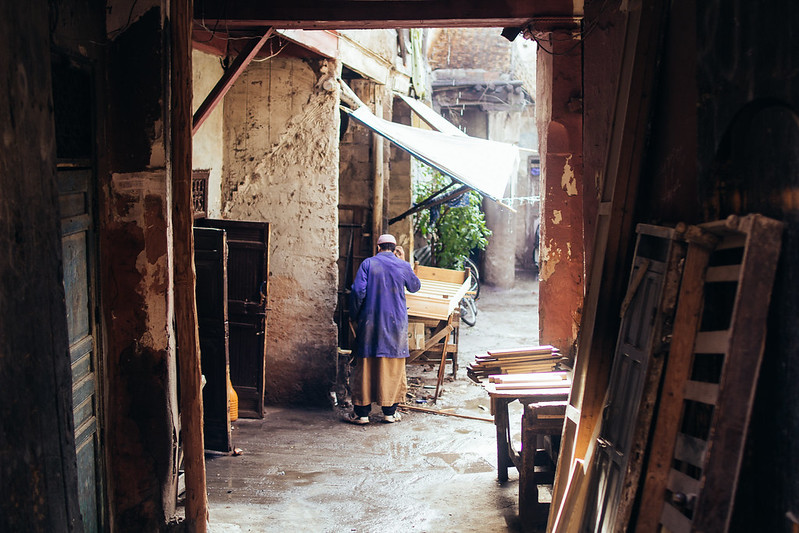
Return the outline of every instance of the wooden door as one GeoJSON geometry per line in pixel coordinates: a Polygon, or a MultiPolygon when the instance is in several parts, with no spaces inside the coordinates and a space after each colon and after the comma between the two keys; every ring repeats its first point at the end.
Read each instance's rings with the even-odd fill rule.
{"type": "Polygon", "coordinates": [[[655,358],[664,350],[662,337],[670,333],[669,325],[672,321],[677,288],[678,268],[684,255],[684,244],[674,242],[678,237],[673,229],[639,224],[637,229],[638,237],[628,291],[622,306],[621,324],[611,372],[602,423],[597,440],[592,474],[588,482],[586,511],[582,531],[613,532],[618,512],[627,515],[626,504],[620,512],[620,503],[624,486],[636,487],[643,454],[642,443],[648,434],[651,421],[651,399],[656,393],[664,357],[655,358]]]}
{"type": "Polygon", "coordinates": [[[91,187],[93,182],[91,169],[59,169],[58,178],[61,219],[63,258],[63,275],[73,388],[73,414],[78,473],[78,497],[85,532],[95,532],[101,530],[102,475],[99,467],[100,447],[98,428],[98,360],[97,315],[95,246],[92,210],[91,187]]]}
{"type": "Polygon", "coordinates": [[[224,230],[209,228],[194,228],[194,246],[196,277],[196,292],[199,338],[201,353],[201,371],[206,380],[203,390],[204,441],[206,449],[228,452],[232,449],[230,427],[227,382],[229,375],[227,282],[227,249],[226,234],[224,230]]]}
{"type": "Polygon", "coordinates": [[[224,229],[227,235],[228,249],[228,310],[229,332],[229,360],[231,381],[238,395],[240,417],[262,418],[264,399],[266,327],[268,290],[269,223],[205,219],[197,220],[197,226],[224,229]]]}

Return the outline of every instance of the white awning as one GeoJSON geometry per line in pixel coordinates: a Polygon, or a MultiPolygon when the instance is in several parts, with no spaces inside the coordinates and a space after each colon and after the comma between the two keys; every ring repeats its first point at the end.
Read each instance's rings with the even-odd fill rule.
{"type": "Polygon", "coordinates": [[[394,93],[399,97],[426,123],[435,130],[452,135],[461,136],[467,136],[467,134],[454,125],[434,110],[419,100],[406,96],[400,93],[394,93]]]}
{"type": "Polygon", "coordinates": [[[365,105],[354,111],[342,107],[349,115],[420,160],[455,180],[473,189],[486,197],[498,202],[504,197],[505,190],[510,179],[516,176],[518,165],[518,148],[513,145],[471,137],[464,134],[451,134],[421,129],[390,122],[375,116],[365,105]]]}

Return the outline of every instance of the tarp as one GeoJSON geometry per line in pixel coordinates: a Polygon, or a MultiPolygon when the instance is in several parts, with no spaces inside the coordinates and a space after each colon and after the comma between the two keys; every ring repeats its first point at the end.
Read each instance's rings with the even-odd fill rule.
{"type": "Polygon", "coordinates": [[[471,137],[466,135],[452,135],[436,131],[430,131],[390,122],[375,116],[365,105],[354,111],[343,108],[350,116],[420,160],[455,180],[498,202],[503,198],[508,181],[517,174],[518,164],[518,148],[513,145],[471,137]]]}

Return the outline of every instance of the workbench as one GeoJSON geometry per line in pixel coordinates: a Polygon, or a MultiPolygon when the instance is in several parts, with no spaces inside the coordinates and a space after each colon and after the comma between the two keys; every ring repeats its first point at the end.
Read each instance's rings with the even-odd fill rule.
{"type": "MultiPolygon", "coordinates": [[[[523,459],[521,454],[515,450],[511,437],[508,410],[508,405],[516,400],[524,405],[567,401],[571,387],[571,381],[566,372],[541,372],[531,374],[498,375],[490,377],[494,382],[486,383],[484,387],[490,398],[491,413],[494,417],[497,439],[497,459],[498,479],[501,483],[508,480],[508,467],[514,466],[522,473],[523,459]]],[[[547,430],[553,429],[553,434],[560,434],[560,429],[549,428],[549,421],[554,419],[547,418],[547,430]]],[[[562,428],[563,416],[555,424],[562,428]]],[[[565,403],[563,409],[565,415],[565,403]]],[[[533,433],[537,430],[532,428],[533,433]]]]}
{"type": "Polygon", "coordinates": [[[416,264],[413,269],[422,284],[420,290],[414,293],[406,293],[406,301],[408,309],[409,323],[423,323],[425,332],[424,345],[420,348],[410,349],[407,364],[439,364],[438,378],[434,402],[437,397],[442,382],[447,359],[451,359],[453,376],[457,374],[458,360],[459,303],[469,289],[469,282],[467,272],[424,266],[416,264]]]}

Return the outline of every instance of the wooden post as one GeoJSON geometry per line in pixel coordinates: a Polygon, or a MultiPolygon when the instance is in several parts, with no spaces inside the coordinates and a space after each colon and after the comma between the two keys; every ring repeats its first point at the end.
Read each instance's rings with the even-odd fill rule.
{"type": "MultiPolygon", "coordinates": [[[[374,172],[373,209],[372,232],[373,250],[377,245],[377,240],[383,231],[384,193],[385,180],[384,171],[384,144],[383,137],[376,133],[372,133],[372,145],[374,172]]],[[[380,86],[374,83],[374,113],[377,118],[383,118],[383,104],[380,86]]]]}
{"type": "Polygon", "coordinates": [[[629,255],[633,240],[633,210],[628,208],[635,203],[639,181],[658,63],[656,59],[661,52],[663,29],[659,24],[666,10],[666,3],[659,0],[651,3],[631,2],[627,17],[625,42],[611,133],[605,164],[605,181],[601,186],[602,192],[597,219],[596,232],[579,335],[573,382],[553,492],[550,514],[551,525],[563,503],[571,465],[575,459],[585,459],[595,430],[600,422],[619,325],[618,313],[626,286],[626,276],[618,273],[629,255]]]}
{"type": "Polygon", "coordinates": [[[171,134],[172,208],[175,316],[179,363],[181,431],[186,481],[186,531],[204,533],[207,529],[207,499],[204,454],[200,356],[195,293],[195,273],[193,255],[193,223],[191,189],[192,121],[191,107],[192,97],[191,27],[193,12],[193,2],[170,2],[170,16],[172,29],[171,96],[171,134]]]}

